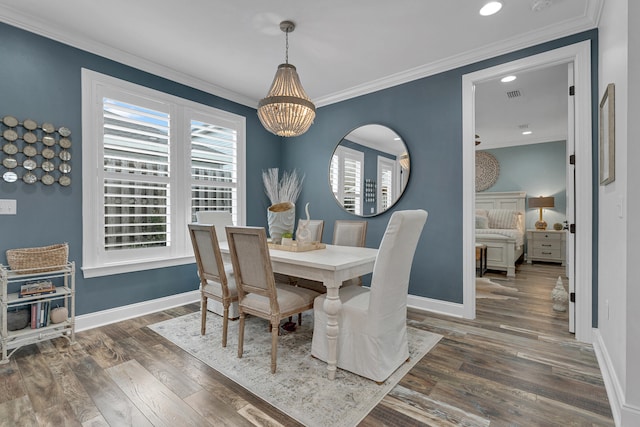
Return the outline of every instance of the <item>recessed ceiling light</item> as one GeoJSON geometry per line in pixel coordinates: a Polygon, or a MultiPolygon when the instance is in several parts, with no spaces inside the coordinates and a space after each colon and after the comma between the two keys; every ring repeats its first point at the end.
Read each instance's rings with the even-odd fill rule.
{"type": "Polygon", "coordinates": [[[490,1],[481,8],[479,13],[483,16],[489,16],[494,14],[498,12],[502,7],[502,3],[498,1],[490,1]]]}
{"type": "Polygon", "coordinates": [[[501,79],[501,82],[506,83],[516,80],[517,77],[513,75],[508,75],[510,76],[506,76],[501,79]]]}
{"type": "Polygon", "coordinates": [[[524,131],[523,130],[522,135],[528,135],[532,134],[532,131],[524,131]]]}

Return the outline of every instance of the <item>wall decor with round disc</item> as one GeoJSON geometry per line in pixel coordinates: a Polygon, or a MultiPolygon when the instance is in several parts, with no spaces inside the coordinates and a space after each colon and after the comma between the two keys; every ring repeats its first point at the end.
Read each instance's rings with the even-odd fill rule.
{"type": "Polygon", "coordinates": [[[475,159],[475,170],[476,174],[475,181],[476,192],[485,190],[493,186],[496,182],[499,176],[500,168],[498,160],[490,153],[483,151],[477,151],[475,159]]]}

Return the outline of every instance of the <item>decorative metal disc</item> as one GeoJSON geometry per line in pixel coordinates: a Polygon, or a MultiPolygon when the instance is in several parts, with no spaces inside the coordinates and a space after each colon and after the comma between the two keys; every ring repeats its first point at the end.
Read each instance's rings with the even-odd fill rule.
{"type": "Polygon", "coordinates": [[[37,167],[37,163],[32,159],[26,159],[23,163],[23,168],[25,168],[27,170],[33,170],[37,167]]]}
{"type": "Polygon", "coordinates": [[[18,177],[16,173],[12,171],[8,171],[3,174],[3,180],[6,182],[15,182],[18,178],[18,177]]]}
{"type": "Polygon", "coordinates": [[[476,181],[475,183],[476,191],[483,191],[493,186],[496,182],[499,176],[500,168],[498,160],[490,153],[483,151],[478,151],[476,154],[475,166],[476,174],[476,181]]]}
{"type": "Polygon", "coordinates": [[[71,182],[71,178],[65,175],[59,177],[59,184],[63,186],[69,186],[71,182]]]}
{"type": "Polygon", "coordinates": [[[8,169],[12,169],[16,167],[17,167],[17,161],[15,158],[11,157],[6,157],[2,162],[3,166],[8,169]]]}
{"type": "Polygon", "coordinates": [[[66,127],[60,127],[58,130],[58,132],[61,136],[66,137],[70,136],[71,134],[71,130],[66,127]]]}
{"type": "Polygon", "coordinates": [[[32,157],[36,155],[37,153],[37,148],[32,145],[28,145],[23,148],[23,154],[28,157],[32,157]]]}
{"type": "Polygon", "coordinates": [[[61,138],[59,141],[59,145],[63,148],[67,149],[71,147],[71,140],[67,138],[61,138]]]}
{"type": "Polygon", "coordinates": [[[42,126],[42,130],[47,133],[51,133],[55,132],[55,128],[53,124],[49,123],[43,123],[42,126]]]}
{"type": "Polygon", "coordinates": [[[11,116],[4,116],[2,120],[5,125],[9,127],[13,127],[17,126],[19,122],[18,121],[15,117],[11,116]]]}
{"type": "Polygon", "coordinates": [[[31,144],[32,144],[37,142],[37,138],[36,134],[30,131],[29,132],[25,132],[23,135],[23,140],[28,143],[31,144]]]}
{"type": "Polygon", "coordinates": [[[36,124],[38,123],[31,119],[25,119],[23,123],[23,127],[31,131],[37,129],[38,125],[36,124]]]}
{"type": "Polygon", "coordinates": [[[55,165],[51,161],[47,160],[43,162],[41,168],[46,172],[50,172],[54,170],[55,169],[55,165]]]}
{"type": "Polygon", "coordinates": [[[7,141],[11,141],[12,142],[18,139],[18,134],[15,130],[11,129],[7,129],[3,132],[3,136],[7,141]]]}
{"type": "Polygon", "coordinates": [[[48,174],[44,174],[41,178],[41,182],[46,185],[51,185],[55,182],[55,178],[51,175],[47,173],[48,174]]]}
{"type": "Polygon", "coordinates": [[[50,136],[43,136],[42,140],[43,144],[47,146],[51,146],[55,145],[56,141],[54,137],[50,136]]]}
{"type": "Polygon", "coordinates": [[[4,144],[3,149],[4,152],[9,155],[13,155],[17,153],[18,152],[18,148],[15,144],[11,143],[6,143],[8,144],[4,144]]]}
{"type": "Polygon", "coordinates": [[[47,159],[51,159],[55,157],[55,152],[50,148],[45,148],[42,152],[42,156],[47,159]]]}
{"type": "Polygon", "coordinates": [[[31,172],[27,172],[23,177],[23,181],[28,184],[32,184],[36,182],[38,180],[36,175],[31,172]]]}

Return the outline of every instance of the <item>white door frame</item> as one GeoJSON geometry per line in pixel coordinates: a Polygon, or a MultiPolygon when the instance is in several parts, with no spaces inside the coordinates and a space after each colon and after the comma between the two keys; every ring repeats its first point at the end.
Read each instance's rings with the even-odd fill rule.
{"type": "Polygon", "coordinates": [[[462,258],[463,280],[463,318],[474,319],[476,314],[475,275],[475,245],[474,217],[475,195],[475,114],[475,84],[508,74],[560,64],[573,62],[575,73],[575,141],[576,163],[576,235],[575,272],[576,294],[576,340],[584,342],[592,342],[592,148],[591,91],[591,63],[590,40],[578,43],[464,75],[462,79],[463,135],[462,141],[463,199],[463,254],[462,258]]]}

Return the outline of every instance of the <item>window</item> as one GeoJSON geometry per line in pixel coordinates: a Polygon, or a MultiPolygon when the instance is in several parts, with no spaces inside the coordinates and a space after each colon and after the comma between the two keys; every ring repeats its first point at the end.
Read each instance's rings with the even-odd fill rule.
{"type": "Polygon", "coordinates": [[[232,212],[235,224],[243,224],[245,216],[244,195],[244,174],[245,118],[90,71],[82,70],[83,98],[83,216],[83,270],[85,277],[90,277],[183,264],[193,262],[187,224],[196,220],[195,212],[199,210],[220,210],[232,212]]]}
{"type": "Polygon", "coordinates": [[[397,168],[397,163],[389,158],[378,156],[377,162],[378,182],[378,192],[377,199],[378,203],[377,208],[377,212],[383,212],[389,208],[393,203],[396,197],[396,180],[394,179],[397,168]]]}
{"type": "Polygon", "coordinates": [[[333,193],[337,200],[340,201],[344,209],[355,214],[362,215],[363,204],[362,199],[363,175],[364,153],[341,146],[338,146],[332,158],[330,169],[330,182],[333,193]]]}

